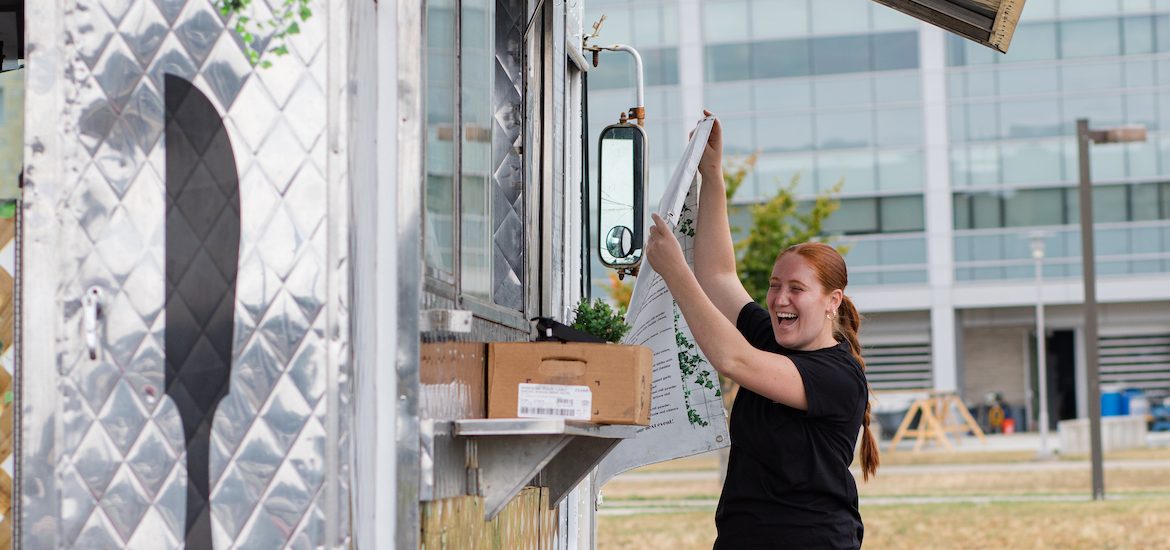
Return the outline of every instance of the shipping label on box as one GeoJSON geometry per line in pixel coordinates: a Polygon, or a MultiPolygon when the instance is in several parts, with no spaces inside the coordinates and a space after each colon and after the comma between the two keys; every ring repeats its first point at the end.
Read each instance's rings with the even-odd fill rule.
{"type": "Polygon", "coordinates": [[[518,387],[518,397],[517,416],[521,418],[538,418],[549,417],[588,421],[591,417],[592,409],[592,394],[588,386],[574,386],[562,385],[521,383],[518,387]]]}

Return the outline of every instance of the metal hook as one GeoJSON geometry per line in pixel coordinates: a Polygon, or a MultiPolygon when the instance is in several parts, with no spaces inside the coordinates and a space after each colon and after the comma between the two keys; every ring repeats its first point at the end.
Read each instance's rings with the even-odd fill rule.
{"type": "Polygon", "coordinates": [[[83,324],[85,333],[84,337],[90,360],[97,360],[99,342],[98,339],[98,323],[101,312],[102,290],[95,286],[88,289],[83,299],[83,324]]]}

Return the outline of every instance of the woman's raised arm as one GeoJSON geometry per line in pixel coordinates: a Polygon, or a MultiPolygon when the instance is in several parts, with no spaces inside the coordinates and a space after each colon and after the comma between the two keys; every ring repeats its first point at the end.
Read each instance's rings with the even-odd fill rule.
{"type": "MultiPolygon", "coordinates": [[[[736,262],[727,212],[726,188],[722,170],[722,130],[720,122],[716,118],[699,165],[698,170],[702,181],[694,241],[694,270],[696,278],[703,291],[720,312],[734,325],[743,306],[752,300],[739,279],[736,270],[736,262]]],[[[704,115],[711,116],[710,111],[704,111],[704,115]]]]}

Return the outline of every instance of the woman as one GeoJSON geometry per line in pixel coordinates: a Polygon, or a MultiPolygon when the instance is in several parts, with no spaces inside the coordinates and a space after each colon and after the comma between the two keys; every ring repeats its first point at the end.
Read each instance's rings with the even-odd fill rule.
{"type": "Polygon", "coordinates": [[[764,309],[753,301],[738,278],[727,214],[723,175],[721,125],[716,121],[699,166],[702,183],[694,243],[694,273],[687,266],[679,243],[665,222],[654,214],[645,256],[671,290],[700,348],[717,371],[741,385],[730,416],[731,447],[727,475],[715,517],[718,535],[714,548],[859,548],[864,536],[855,482],[850,470],[859,429],[864,428],[861,462],[864,479],[875,474],[879,461],[876,443],[869,429],[870,413],[867,384],[857,334],[861,318],[844,291],[848,280],[844,260],[834,248],[820,243],[804,243],[780,252],[774,266],[764,309]]]}

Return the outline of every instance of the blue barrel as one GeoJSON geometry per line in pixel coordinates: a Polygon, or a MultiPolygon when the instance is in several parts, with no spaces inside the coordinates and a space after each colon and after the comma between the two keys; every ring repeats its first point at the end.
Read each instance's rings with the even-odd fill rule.
{"type": "Polygon", "coordinates": [[[1123,391],[1124,403],[1124,409],[1123,414],[1126,415],[1132,414],[1130,404],[1132,399],[1143,396],[1144,393],[1142,389],[1138,388],[1128,388],[1123,391]]]}
{"type": "Polygon", "coordinates": [[[1111,391],[1102,391],[1101,396],[1101,414],[1103,417],[1116,416],[1120,416],[1124,415],[1125,397],[1121,392],[1111,391]]]}

